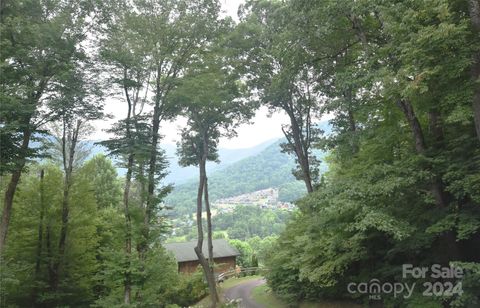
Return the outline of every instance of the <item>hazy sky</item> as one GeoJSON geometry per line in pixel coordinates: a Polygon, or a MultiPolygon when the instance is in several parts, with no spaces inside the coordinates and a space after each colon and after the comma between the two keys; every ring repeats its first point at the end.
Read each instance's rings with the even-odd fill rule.
{"type": "MultiPolygon", "coordinates": [[[[288,122],[288,118],[286,114],[278,113],[268,116],[268,112],[266,108],[260,108],[257,112],[255,117],[251,120],[252,124],[247,124],[240,126],[237,130],[238,136],[231,139],[221,139],[220,143],[220,147],[225,148],[242,148],[254,146],[268,140],[282,137],[281,125],[288,122]]],[[[108,134],[103,130],[109,128],[116,120],[126,116],[126,107],[122,100],[110,99],[106,103],[105,112],[110,114],[115,118],[106,120],[98,121],[94,123],[96,133],[91,136],[92,139],[97,140],[108,139],[108,134]]],[[[171,143],[175,143],[179,138],[179,128],[184,125],[186,119],[178,119],[177,121],[164,123],[161,127],[160,132],[165,138],[162,142],[171,143]]],[[[222,7],[226,15],[229,15],[236,19],[238,6],[245,0],[220,0],[222,7]]]]}

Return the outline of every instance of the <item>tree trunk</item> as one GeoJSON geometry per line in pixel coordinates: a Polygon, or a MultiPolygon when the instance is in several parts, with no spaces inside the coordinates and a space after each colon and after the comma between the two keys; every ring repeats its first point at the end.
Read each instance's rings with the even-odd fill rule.
{"type": "Polygon", "coordinates": [[[413,107],[410,102],[404,99],[400,99],[402,100],[397,101],[397,104],[401,110],[404,114],[410,127],[415,144],[415,149],[418,154],[423,154],[426,150],[426,146],[422,129],[420,124],[414,112],[413,107]]]}
{"type": "Polygon", "coordinates": [[[24,167],[26,162],[26,154],[29,145],[31,134],[30,128],[26,128],[23,133],[23,137],[22,144],[20,150],[20,156],[18,164],[13,172],[9,183],[5,192],[4,203],[0,228],[0,255],[2,255],[4,251],[7,237],[8,230],[14,198],[15,193],[24,167]]]}
{"type": "Polygon", "coordinates": [[[203,242],[204,238],[203,234],[202,217],[202,201],[203,193],[205,188],[206,176],[206,165],[207,155],[206,148],[204,148],[204,152],[201,159],[199,166],[200,176],[199,181],[199,185],[197,195],[197,211],[196,215],[197,219],[197,230],[198,234],[197,243],[196,247],[194,249],[196,254],[203,269],[205,277],[207,281],[210,293],[212,303],[211,307],[216,308],[217,306],[218,295],[216,289],[216,284],[212,269],[208,261],[205,257],[203,253],[203,242]]]}
{"type": "MultiPolygon", "coordinates": [[[[43,224],[45,211],[44,192],[44,171],[43,168],[40,172],[40,183],[39,192],[40,212],[38,230],[38,235],[36,255],[36,259],[35,272],[34,276],[36,281],[38,281],[40,273],[41,257],[42,250],[43,246],[43,224]]],[[[37,286],[35,285],[32,290],[32,306],[34,307],[36,303],[37,286]]]]}
{"type": "Polygon", "coordinates": [[[152,141],[150,155],[148,174],[147,195],[147,200],[145,209],[145,213],[143,230],[142,235],[143,235],[142,244],[140,245],[141,257],[142,260],[148,246],[149,234],[149,227],[151,216],[152,210],[155,205],[157,201],[155,197],[155,177],[157,164],[158,144],[159,138],[160,116],[160,108],[157,104],[154,108],[153,118],[152,123],[152,141]]]}
{"type": "Polygon", "coordinates": [[[205,159],[204,162],[204,197],[206,210],[207,222],[207,227],[208,249],[208,254],[209,260],[211,267],[213,273],[213,245],[212,232],[211,213],[208,190],[208,179],[206,171],[206,161],[209,154],[208,142],[208,138],[206,132],[203,137],[203,147],[205,159]]]}
{"type": "Polygon", "coordinates": [[[349,87],[348,88],[343,94],[345,99],[347,103],[348,129],[350,133],[349,139],[351,144],[352,154],[357,154],[359,150],[359,145],[356,136],[357,130],[357,126],[353,110],[352,111],[353,101],[353,96],[352,89],[353,88],[349,87]]]}
{"type": "Polygon", "coordinates": [[[51,289],[54,284],[55,277],[54,266],[54,260],[52,248],[51,229],[51,223],[52,222],[48,221],[46,227],[46,241],[47,257],[48,277],[48,281],[51,289]]]}
{"type": "Polygon", "coordinates": [[[287,104],[284,109],[287,113],[290,119],[292,133],[291,131],[291,135],[282,128],[282,130],[288,142],[294,149],[302,174],[308,193],[312,193],[313,189],[308,154],[308,147],[302,140],[301,136],[302,132],[299,126],[296,118],[291,106],[287,104]]]}
{"type": "Polygon", "coordinates": [[[429,124],[429,129],[431,133],[434,138],[435,142],[439,144],[439,145],[443,142],[444,138],[444,134],[441,115],[440,114],[437,110],[433,109],[428,112],[429,124]]]}
{"type": "MultiPolygon", "coordinates": [[[[396,102],[404,114],[412,132],[413,138],[415,141],[415,148],[417,153],[423,155],[426,151],[426,144],[421,126],[416,116],[412,104],[407,100],[403,99],[396,102]]],[[[438,258],[441,262],[446,264],[450,261],[459,259],[460,253],[459,248],[454,234],[452,231],[448,231],[439,237],[439,244],[442,248],[442,252],[445,247],[447,252],[438,258]]],[[[443,186],[443,182],[439,176],[435,175],[430,184],[430,191],[435,199],[435,203],[438,208],[446,208],[448,204],[443,186]]],[[[438,126],[439,113],[430,114],[431,126],[438,126]]],[[[435,132],[438,136],[436,137],[443,137],[443,135],[438,135],[441,131],[441,127],[436,127],[435,132]]]]}
{"type": "Polygon", "coordinates": [[[356,35],[362,44],[363,46],[365,51],[368,52],[368,41],[364,30],[360,20],[356,15],[350,13],[349,18],[352,23],[352,27],[355,31],[356,35]]]}
{"type": "Polygon", "coordinates": [[[54,289],[55,291],[58,287],[60,276],[60,268],[64,260],[63,260],[65,252],[67,232],[68,228],[69,216],[69,205],[70,183],[70,175],[67,175],[65,178],[64,190],[63,195],[62,208],[61,225],[59,241],[58,252],[58,259],[54,268],[55,272],[54,289]]]}
{"type": "Polygon", "coordinates": [[[352,111],[349,108],[348,113],[349,127],[349,131],[353,133],[356,132],[356,124],[354,116],[352,111]]]}
{"type": "Polygon", "coordinates": [[[211,216],[211,212],[208,193],[208,177],[205,177],[204,190],[204,196],[206,211],[207,218],[208,246],[208,257],[213,271],[213,248],[212,229],[211,216]]]}
{"type": "Polygon", "coordinates": [[[58,256],[53,269],[54,277],[52,289],[57,291],[60,280],[60,272],[65,260],[64,260],[69,220],[70,190],[72,185],[72,181],[74,162],[78,137],[81,127],[82,122],[78,119],[72,131],[68,132],[68,142],[67,139],[67,126],[66,119],[64,119],[63,128],[62,147],[63,161],[65,176],[63,192],[62,209],[61,225],[58,249],[58,256]],[[68,156],[66,155],[68,150],[68,156]]]}
{"type": "MultiPolygon", "coordinates": [[[[402,99],[396,102],[404,114],[410,127],[415,144],[415,149],[418,154],[424,155],[426,151],[426,144],[424,136],[423,131],[416,115],[411,104],[408,100],[402,99]]],[[[440,179],[436,176],[432,181],[430,185],[430,190],[438,207],[446,207],[447,203],[445,199],[445,195],[443,189],[443,184],[440,179]]]]}
{"type": "Polygon", "coordinates": [[[132,245],[131,241],[132,233],[131,222],[131,218],[129,208],[129,197],[131,184],[132,172],[134,160],[134,155],[130,154],[128,158],[127,169],[125,184],[123,200],[124,204],[125,222],[126,225],[125,250],[127,262],[126,266],[124,286],[124,304],[129,305],[131,301],[131,274],[130,276],[131,268],[131,261],[132,245]]]}
{"type": "MultiPolygon", "coordinates": [[[[207,233],[208,241],[208,251],[209,269],[214,279],[214,267],[213,242],[213,238],[211,218],[211,212],[208,193],[208,179],[205,175],[204,192],[205,204],[206,208],[207,220],[207,229],[208,235],[207,233]]],[[[212,283],[214,287],[215,291],[210,294],[213,294],[212,298],[215,297],[215,303],[218,303],[219,299],[218,294],[216,291],[216,285],[215,278],[212,283]]]]}
{"type": "MultiPolygon", "coordinates": [[[[471,75],[474,82],[474,95],[472,103],[473,110],[474,116],[475,127],[478,140],[480,141],[480,77],[480,51],[478,51],[472,56],[474,57],[472,66],[471,71],[471,75]]],[[[476,36],[479,37],[480,35],[480,0],[469,0],[469,8],[471,20],[476,36]]]]}
{"type": "Polygon", "coordinates": [[[303,175],[305,184],[307,189],[307,193],[311,193],[314,191],[312,183],[311,175],[310,171],[309,160],[308,158],[296,144],[297,159],[298,158],[303,175]]]}
{"type": "Polygon", "coordinates": [[[131,132],[130,128],[132,111],[135,107],[135,101],[132,107],[132,102],[130,98],[126,81],[127,81],[127,70],[125,67],[124,72],[124,91],[128,107],[126,122],[126,136],[128,144],[129,144],[128,151],[127,171],[126,176],[123,200],[124,204],[125,226],[126,230],[125,239],[125,244],[126,264],[124,286],[124,304],[129,305],[131,301],[131,251],[132,253],[131,244],[132,240],[131,239],[132,235],[131,218],[129,208],[129,202],[131,183],[134,161],[134,150],[132,146],[133,141],[131,136],[131,132]]]}

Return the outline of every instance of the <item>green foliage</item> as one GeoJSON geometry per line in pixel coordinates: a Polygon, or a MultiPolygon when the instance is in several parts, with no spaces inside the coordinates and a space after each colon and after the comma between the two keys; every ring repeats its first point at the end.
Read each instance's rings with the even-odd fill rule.
{"type": "MultiPolygon", "coordinates": [[[[241,7],[239,24],[219,19],[220,2],[208,0],[158,1],[114,1],[28,0],[0,2],[0,145],[2,218],[12,214],[7,243],[1,257],[0,305],[8,307],[117,306],[157,307],[191,305],[208,292],[200,271],[190,277],[179,276],[176,264],[161,246],[165,225],[162,201],[171,188],[161,187],[166,168],[164,153],[158,150],[162,121],[185,115],[189,129],[183,130],[179,151],[182,166],[197,165],[218,159],[217,149],[220,138],[234,136],[236,127],[250,119],[259,103],[288,114],[291,123],[283,127],[287,142],[281,149],[297,157],[281,154],[278,142],[261,153],[212,174],[208,181],[211,201],[272,187],[278,188],[281,201],[296,201],[298,209],[294,214],[239,206],[231,213],[214,216],[215,237],[228,238],[242,253],[239,262],[242,266],[266,266],[269,286],[280,297],[294,303],[305,299],[346,298],[370,305],[368,295],[346,293],[348,283],[372,280],[402,282],[401,264],[459,266],[464,269],[463,294],[446,298],[425,297],[418,290],[409,298],[383,294],[380,305],[395,307],[477,307],[480,302],[480,150],[471,105],[477,87],[474,63],[478,58],[480,42],[469,7],[476,1],[440,0],[279,1],[249,0],[241,7]],[[110,127],[115,137],[105,143],[114,156],[130,165],[132,185],[129,193],[109,160],[100,155],[83,164],[80,150],[68,160],[72,161],[71,173],[54,163],[30,162],[44,150],[32,144],[52,121],[62,120],[64,148],[45,145],[64,156],[72,143],[74,127],[100,116],[102,97],[99,77],[106,77],[112,88],[111,95],[125,94],[129,116],[110,127]],[[329,172],[320,178],[316,153],[328,153],[329,172]],[[332,131],[322,137],[317,119],[329,115],[332,131]],[[125,283],[131,285],[135,302],[125,304],[125,283]],[[293,177],[308,181],[307,169],[314,184],[304,197],[305,187],[293,177]],[[5,189],[12,174],[11,180],[14,189],[5,189]],[[122,200],[131,204],[123,209],[122,200]]],[[[173,207],[178,218],[193,212],[198,183],[194,181],[178,186],[165,203],[173,207]]],[[[180,236],[191,239],[195,234],[188,223],[180,236]]]]}
{"type": "MultiPolygon", "coordinates": [[[[323,112],[333,113],[333,132],[315,146],[331,151],[329,171],[315,192],[297,202],[299,210],[294,216],[270,253],[267,264],[271,271],[267,275],[269,284],[278,295],[290,301],[325,298],[353,298],[368,303],[368,296],[348,294],[346,287],[349,282],[368,281],[374,277],[382,281],[401,281],[401,264],[447,264],[460,261],[467,268],[475,267],[480,261],[480,256],[470,248],[479,244],[478,176],[480,168],[479,145],[475,135],[471,107],[473,88],[469,72],[474,54],[480,49],[478,37],[472,30],[466,6],[456,1],[346,1],[334,2],[288,1],[284,2],[250,1],[240,27],[261,33],[276,30],[283,43],[305,55],[301,63],[315,70],[315,81],[324,98],[323,112]]],[[[382,304],[396,306],[438,306],[444,304],[473,307],[478,303],[479,291],[468,286],[463,295],[444,299],[436,297],[424,298],[420,292],[407,299],[382,295],[382,304]]],[[[473,287],[476,270],[462,280],[473,287]]],[[[246,47],[250,56],[255,57],[259,51],[252,45],[246,47]]],[[[276,54],[274,60],[284,61],[290,54],[276,54]]],[[[272,71],[266,68],[263,74],[268,75],[272,71]]],[[[273,45],[281,50],[283,45],[273,45]]]]}
{"type": "MultiPolygon", "coordinates": [[[[85,20],[93,8],[87,1],[63,1],[59,0],[47,1],[29,0],[27,1],[2,3],[0,31],[0,79],[1,85],[0,98],[2,106],[0,110],[1,125],[0,130],[0,138],[2,149],[0,173],[5,174],[23,167],[22,162],[25,157],[30,158],[38,155],[39,148],[25,146],[25,142],[37,137],[34,133],[43,131],[42,125],[56,119],[65,112],[66,106],[81,108],[86,104],[72,98],[82,92],[81,96],[85,96],[97,87],[86,81],[84,76],[92,71],[87,56],[80,46],[85,37],[84,29],[91,26],[94,20],[85,20]]],[[[95,112],[99,106],[95,102],[99,95],[97,91],[94,99],[87,100],[91,108],[84,109],[84,113],[95,112]]]]}
{"type": "Polygon", "coordinates": [[[116,170],[111,161],[102,155],[97,155],[89,160],[82,169],[82,176],[85,177],[87,181],[91,183],[94,190],[95,197],[97,201],[97,206],[100,208],[117,207],[121,200],[121,185],[117,176],[116,170]]]}
{"type": "Polygon", "coordinates": [[[182,130],[182,140],[177,144],[178,148],[177,153],[180,158],[178,163],[182,166],[199,166],[204,154],[206,159],[212,161],[218,160],[218,143],[220,137],[231,137],[236,135],[235,128],[246,122],[253,116],[254,106],[242,97],[245,88],[239,80],[239,73],[231,68],[222,53],[223,49],[229,49],[223,43],[224,35],[231,30],[231,26],[228,22],[218,23],[216,28],[211,30],[216,37],[191,64],[172,93],[171,100],[182,109],[180,113],[187,118],[187,127],[182,130]]]}
{"type": "Polygon", "coordinates": [[[279,186],[279,201],[286,202],[290,202],[295,201],[299,199],[305,195],[305,184],[300,181],[293,181],[291,182],[285,183],[279,186]]]}
{"type": "MultiPolygon", "coordinates": [[[[138,293],[142,294],[142,298],[138,300],[139,305],[146,306],[154,306],[160,303],[175,303],[178,299],[174,295],[181,287],[182,283],[177,272],[177,262],[169,256],[162,247],[149,250],[147,255],[144,260],[139,259],[138,254],[133,255],[130,259],[130,266],[125,269],[125,265],[126,255],[123,250],[103,249],[101,255],[104,260],[102,271],[98,273],[96,279],[102,281],[107,291],[95,301],[95,306],[104,307],[121,306],[124,302],[124,270],[130,271],[132,278],[132,294],[138,293]]],[[[178,300],[183,300],[181,296],[178,300]]]]}
{"type": "MultiPolygon", "coordinates": [[[[244,241],[235,239],[230,240],[229,243],[236,248],[237,248],[241,255],[237,259],[237,264],[241,267],[245,268],[254,267],[264,266],[267,261],[268,255],[273,248],[276,242],[277,238],[276,236],[270,236],[263,238],[258,237],[260,236],[255,236],[244,241]]],[[[256,274],[253,271],[252,274],[256,274]]]]}
{"type": "MultiPolygon", "coordinates": [[[[56,165],[30,165],[16,196],[9,245],[2,259],[1,284],[0,295],[2,299],[2,305],[11,305],[26,306],[34,302],[39,305],[55,306],[60,305],[109,307],[123,305],[124,274],[126,269],[132,273],[133,292],[142,292],[141,305],[155,306],[159,303],[176,303],[187,299],[177,297],[177,292],[184,293],[190,304],[200,299],[205,293],[205,286],[201,287],[194,279],[181,278],[177,272],[177,264],[158,243],[141,260],[136,252],[127,267],[123,240],[125,236],[123,213],[119,204],[122,194],[117,176],[110,160],[102,156],[96,156],[75,171],[69,199],[69,216],[66,249],[61,268],[60,282],[57,290],[53,291],[51,283],[53,263],[60,259],[58,245],[61,222],[63,191],[63,173],[56,165]],[[194,286],[195,292],[185,291],[190,285],[194,286]],[[40,170],[44,170],[44,179],[40,179],[40,170]]],[[[140,213],[133,213],[135,221],[134,236],[139,239],[143,220],[140,213]]]]}
{"type": "Polygon", "coordinates": [[[230,245],[231,245],[237,249],[240,253],[240,255],[237,259],[237,263],[240,267],[247,268],[252,267],[252,259],[253,251],[249,244],[240,240],[235,240],[235,239],[229,241],[230,245]]]}
{"type": "Polygon", "coordinates": [[[278,210],[263,209],[255,206],[236,206],[232,212],[228,213],[223,213],[215,216],[213,227],[214,231],[227,231],[229,238],[234,239],[246,240],[256,236],[262,238],[279,234],[284,228],[289,216],[289,212],[278,210]]]}
{"type": "Polygon", "coordinates": [[[79,305],[83,305],[92,301],[94,297],[91,283],[97,269],[96,250],[99,240],[96,234],[97,222],[97,211],[95,199],[89,182],[79,180],[72,186],[71,195],[70,222],[67,243],[66,258],[68,262],[62,265],[62,277],[59,290],[53,294],[50,290],[51,271],[49,272],[53,262],[58,259],[58,242],[60,225],[61,205],[63,192],[62,173],[58,168],[52,165],[33,167],[23,182],[16,199],[16,210],[12,219],[11,243],[5,253],[4,257],[6,262],[12,266],[11,270],[18,281],[17,284],[6,283],[5,302],[22,305],[31,302],[32,298],[40,304],[68,302],[79,305]],[[38,174],[40,168],[45,171],[44,184],[43,221],[39,220],[42,209],[39,193],[40,180],[38,174]],[[42,239],[39,243],[39,226],[43,228],[42,239]],[[35,263],[39,261],[39,271],[35,269],[35,263]],[[38,244],[42,244],[42,250],[38,250],[38,244]]]}
{"type": "MultiPolygon", "coordinates": [[[[282,210],[263,209],[256,206],[244,206],[238,205],[230,212],[220,213],[215,216],[213,222],[213,238],[224,238],[244,240],[248,240],[256,238],[268,238],[273,237],[279,234],[284,230],[290,216],[290,212],[282,210]]],[[[172,242],[179,241],[187,241],[196,239],[197,233],[197,228],[192,222],[192,225],[187,224],[180,228],[175,228],[175,237],[167,239],[172,242]]],[[[177,218],[176,220],[188,219],[185,217],[183,218],[177,218]]]]}
{"type": "Polygon", "coordinates": [[[171,295],[172,302],[181,307],[187,307],[192,305],[196,303],[201,299],[208,295],[208,287],[205,282],[203,274],[201,270],[197,270],[194,274],[190,275],[180,275],[179,283],[174,290],[171,295]]]}

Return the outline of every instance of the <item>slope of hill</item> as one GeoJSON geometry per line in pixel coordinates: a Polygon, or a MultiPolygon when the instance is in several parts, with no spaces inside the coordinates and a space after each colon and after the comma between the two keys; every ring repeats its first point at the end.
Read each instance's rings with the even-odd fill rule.
{"type": "MultiPolygon", "coordinates": [[[[294,157],[281,152],[279,144],[284,140],[278,140],[256,155],[245,158],[222,169],[215,172],[210,172],[209,177],[209,195],[212,202],[220,198],[230,197],[272,187],[279,188],[281,201],[292,201],[298,198],[305,193],[305,188],[303,182],[297,181],[291,173],[291,171],[295,166],[295,161],[294,157]]],[[[166,199],[166,203],[173,208],[175,215],[191,213],[195,211],[195,205],[197,186],[198,180],[190,180],[181,185],[177,185],[173,191],[166,199]]]]}
{"type": "MultiPolygon", "coordinates": [[[[231,164],[250,156],[256,155],[276,141],[273,140],[269,140],[255,146],[247,148],[233,149],[229,149],[219,148],[219,155],[220,163],[210,162],[207,163],[207,169],[212,172],[222,169],[231,164]]],[[[179,185],[184,183],[198,176],[198,172],[197,168],[192,166],[186,167],[182,167],[178,165],[178,159],[176,155],[176,145],[172,144],[162,144],[162,148],[164,149],[169,162],[169,173],[164,181],[167,183],[172,183],[179,185]]]]}

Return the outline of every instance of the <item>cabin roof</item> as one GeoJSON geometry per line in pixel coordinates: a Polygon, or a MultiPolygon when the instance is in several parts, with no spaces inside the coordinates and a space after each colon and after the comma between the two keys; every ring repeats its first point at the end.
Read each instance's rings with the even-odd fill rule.
{"type": "MultiPolygon", "coordinates": [[[[167,250],[172,252],[178,262],[197,261],[198,259],[194,249],[197,243],[196,239],[195,241],[176,243],[169,243],[164,245],[167,250]]],[[[214,259],[226,257],[239,256],[240,254],[238,250],[230,245],[227,240],[223,239],[214,239],[212,245],[213,243],[213,255],[214,259]]],[[[206,258],[208,258],[208,251],[207,242],[208,241],[204,240],[202,250],[206,258]]]]}

